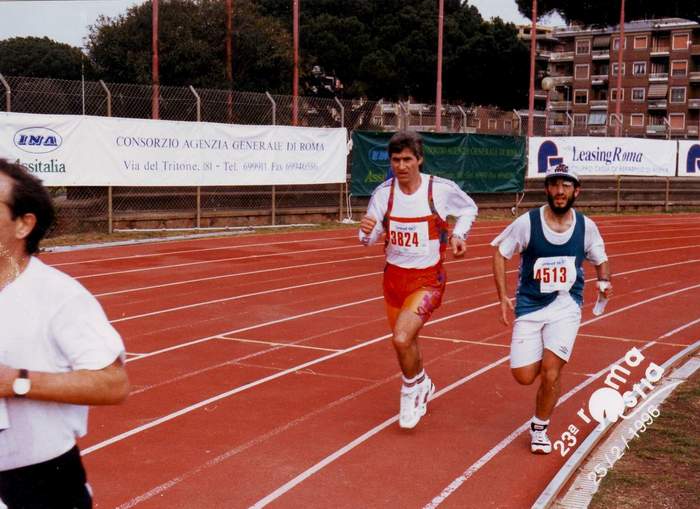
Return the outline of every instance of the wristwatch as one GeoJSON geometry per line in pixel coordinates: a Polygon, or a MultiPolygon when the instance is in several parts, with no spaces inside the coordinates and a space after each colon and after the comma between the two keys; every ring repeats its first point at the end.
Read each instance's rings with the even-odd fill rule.
{"type": "Polygon", "coordinates": [[[29,373],[27,369],[19,369],[18,377],[14,380],[12,385],[13,391],[16,397],[25,397],[31,389],[31,382],[29,378],[29,373]]]}

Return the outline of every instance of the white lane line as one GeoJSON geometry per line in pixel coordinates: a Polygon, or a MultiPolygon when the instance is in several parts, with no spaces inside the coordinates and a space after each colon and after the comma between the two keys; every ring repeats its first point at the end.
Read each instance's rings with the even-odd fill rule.
{"type": "Polygon", "coordinates": [[[510,346],[505,344],[500,344],[492,343],[481,341],[460,339],[431,336],[420,334],[420,339],[430,339],[447,342],[461,344],[470,344],[486,346],[505,348],[510,348],[510,346]]]}
{"type": "MultiPolygon", "coordinates": [[[[668,337],[672,336],[678,333],[679,332],[691,327],[699,323],[700,323],[700,318],[697,319],[687,323],[686,324],[675,329],[659,337],[659,339],[664,339],[668,337]]],[[[665,342],[662,344],[671,344],[669,343],[665,343],[665,342]]],[[[683,345],[686,346],[688,345],[683,345]]]]}
{"type": "Polygon", "coordinates": [[[384,254],[373,255],[349,258],[327,261],[277,267],[265,269],[225,274],[160,284],[95,294],[95,297],[101,297],[162,288],[227,278],[252,275],[280,271],[286,271],[309,267],[314,267],[324,265],[366,260],[377,258],[384,257],[384,254]]]}
{"type": "Polygon", "coordinates": [[[367,247],[361,245],[351,246],[347,245],[327,248],[323,248],[293,251],[278,253],[267,253],[263,254],[205,260],[183,263],[139,268],[84,275],[80,276],[72,276],[79,280],[123,274],[178,268],[198,265],[247,260],[283,256],[298,254],[304,254],[337,250],[342,249],[358,249],[367,247]]]}
{"type": "MultiPolygon", "coordinates": [[[[391,423],[390,421],[386,421],[337,451],[268,495],[250,507],[257,509],[263,507],[283,495],[311,475],[317,472],[350,450],[366,440],[391,423]]],[[[518,428],[467,470],[447,487],[434,501],[443,497],[440,502],[470,477],[499,452],[509,444],[523,431],[529,426],[529,421],[518,428]]],[[[638,302],[620,309],[583,322],[581,327],[600,320],[659,299],[700,287],[699,284],[638,302]]],[[[596,378],[608,371],[609,366],[597,373],[591,378],[577,386],[559,400],[558,406],[574,394],[591,383],[596,378]]],[[[652,341],[642,348],[644,349],[656,343],[652,341]]],[[[439,504],[429,507],[437,507],[439,504]]]]}
{"type": "Polygon", "coordinates": [[[271,346],[277,346],[287,348],[292,348],[307,349],[319,351],[334,352],[340,351],[340,349],[336,349],[319,347],[305,345],[301,345],[292,343],[284,343],[260,340],[247,339],[241,338],[234,338],[228,337],[218,336],[214,339],[226,340],[227,341],[248,343],[268,345],[271,346]]]}
{"type": "Polygon", "coordinates": [[[605,241],[605,245],[619,244],[628,243],[635,243],[644,242],[646,243],[654,241],[661,241],[683,239],[695,239],[700,238],[700,236],[695,235],[693,236],[682,236],[668,237],[646,238],[642,238],[625,240],[606,242],[605,241]]]}
{"type": "MultiPolygon", "coordinates": [[[[82,454],[86,455],[132,436],[170,421],[176,418],[213,403],[295,372],[374,344],[389,338],[392,334],[386,334],[353,346],[295,366],[230,390],[194,404],[110,438],[85,449],[82,454]]],[[[488,308],[495,307],[499,303],[493,303],[470,309],[427,322],[425,327],[461,316],[480,311],[488,308]]]]}
{"type": "Polygon", "coordinates": [[[301,243],[316,242],[321,242],[329,240],[342,240],[346,239],[357,238],[357,234],[353,236],[349,236],[305,239],[299,240],[272,242],[266,243],[261,241],[256,243],[236,245],[220,246],[213,247],[160,252],[158,253],[148,253],[133,255],[114,257],[90,259],[88,260],[50,264],[53,267],[61,267],[91,263],[107,262],[112,261],[137,259],[191,253],[196,253],[220,250],[227,250],[254,247],[259,247],[264,244],[266,246],[272,246],[301,243]]]}
{"type": "MultiPolygon", "coordinates": [[[[102,297],[168,287],[240,276],[244,276],[279,271],[295,270],[301,268],[366,260],[378,258],[383,258],[385,254],[379,254],[365,256],[311,263],[294,265],[257,270],[242,272],[225,274],[206,277],[160,284],[120,290],[95,294],[95,297],[102,297]]],[[[632,254],[636,255],[693,248],[700,247],[700,244],[644,251],[636,251],[632,254]]],[[[477,257],[446,261],[444,264],[460,263],[483,259],[491,257],[477,257]]],[[[609,258],[628,255],[629,253],[615,254],[609,256],[609,258]]]]}
{"type": "MultiPolygon", "coordinates": [[[[264,507],[328,465],[349,452],[398,420],[398,415],[395,415],[355,439],[303,472],[251,506],[250,509],[259,509],[264,507]]],[[[439,391],[435,393],[431,401],[437,399],[469,381],[494,368],[502,364],[508,360],[511,356],[505,356],[490,364],[460,379],[439,391]]]]}
{"type": "MultiPolygon", "coordinates": [[[[237,329],[220,333],[210,336],[178,344],[158,350],[143,354],[141,357],[133,359],[127,359],[127,362],[134,360],[138,360],[169,352],[208,341],[220,335],[236,334],[250,330],[310,316],[351,306],[379,300],[384,297],[380,296],[340,305],[291,316],[284,318],[247,327],[243,329],[237,329]]],[[[629,271],[617,273],[616,276],[620,276],[624,275],[680,265],[696,262],[700,260],[686,260],[686,261],[631,270],[629,271]]],[[[447,285],[487,278],[492,278],[491,273],[453,281],[448,281],[447,285]]],[[[508,274],[517,272],[517,269],[507,271],[508,274]]],[[[586,282],[592,281],[596,278],[589,278],[586,282]]]]}
{"type": "MultiPolygon", "coordinates": [[[[161,309],[154,311],[137,315],[132,315],[112,320],[109,323],[117,323],[125,321],[179,311],[192,308],[233,301],[242,299],[308,287],[372,276],[382,274],[382,271],[376,271],[348,276],[339,278],[324,280],[285,287],[281,287],[245,294],[243,294],[206,301],[202,301],[177,307],[161,309]]],[[[469,258],[469,260],[478,260],[490,258],[490,257],[469,258]]],[[[454,283],[473,279],[471,277],[463,280],[458,280],[451,282],[454,283]]],[[[465,260],[446,262],[447,263],[453,263],[464,262],[465,260]]]]}
{"type": "MultiPolygon", "coordinates": [[[[516,429],[469,467],[446,487],[442,490],[440,494],[433,498],[430,503],[426,504],[422,509],[435,509],[446,499],[479,470],[505,448],[509,445],[522,433],[528,429],[530,425],[530,421],[528,420],[516,429]]],[[[556,406],[558,407],[574,395],[592,383],[601,376],[609,371],[610,367],[623,361],[624,356],[618,360],[589,377],[589,378],[576,386],[560,398],[556,406]]],[[[652,341],[643,346],[640,350],[644,350],[656,343],[652,341]]]]}

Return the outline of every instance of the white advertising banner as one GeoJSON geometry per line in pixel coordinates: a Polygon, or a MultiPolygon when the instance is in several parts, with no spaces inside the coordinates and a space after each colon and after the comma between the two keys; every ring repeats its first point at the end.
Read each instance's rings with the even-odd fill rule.
{"type": "Polygon", "coordinates": [[[700,177],[700,140],[689,141],[683,140],[685,141],[679,141],[678,175],[684,177],[700,177]]]}
{"type": "Polygon", "coordinates": [[[631,138],[593,137],[532,137],[529,141],[528,177],[544,176],[546,169],[562,162],[581,175],[603,176],[608,175],[656,176],[676,176],[676,159],[677,141],[631,138]]]}
{"type": "Polygon", "coordinates": [[[83,116],[0,113],[0,157],[22,163],[48,186],[184,186],[317,184],[345,182],[347,145],[345,128],[321,128],[238,125],[83,116]]]}

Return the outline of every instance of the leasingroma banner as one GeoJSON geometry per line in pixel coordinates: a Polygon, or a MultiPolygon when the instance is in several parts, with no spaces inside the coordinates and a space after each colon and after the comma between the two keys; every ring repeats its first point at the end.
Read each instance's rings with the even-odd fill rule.
{"type": "Polygon", "coordinates": [[[547,168],[562,162],[581,175],[593,175],[597,176],[614,175],[649,176],[676,176],[677,141],[632,138],[594,137],[555,137],[551,138],[533,137],[529,141],[528,177],[543,177],[547,168]]]}
{"type": "Polygon", "coordinates": [[[688,177],[700,177],[700,140],[688,141],[682,139],[679,143],[678,174],[679,176],[688,177]]]}
{"type": "Polygon", "coordinates": [[[0,157],[22,163],[48,186],[178,186],[320,184],[346,182],[347,134],[345,128],[321,128],[237,125],[85,116],[0,113],[0,157]]]}

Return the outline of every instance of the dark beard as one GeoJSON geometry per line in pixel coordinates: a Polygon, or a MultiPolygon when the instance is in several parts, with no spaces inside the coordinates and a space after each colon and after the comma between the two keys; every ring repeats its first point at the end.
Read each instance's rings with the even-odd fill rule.
{"type": "Polygon", "coordinates": [[[570,199],[566,203],[563,207],[557,207],[554,203],[554,199],[551,195],[547,194],[547,198],[550,208],[555,215],[562,216],[567,213],[572,207],[575,201],[575,197],[572,195],[570,199]]]}

